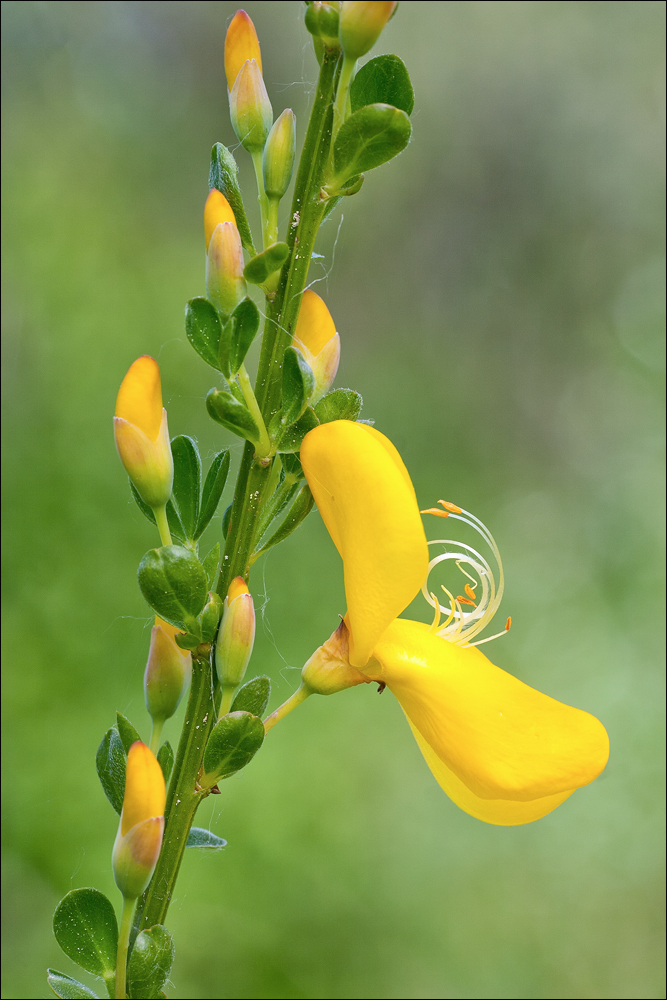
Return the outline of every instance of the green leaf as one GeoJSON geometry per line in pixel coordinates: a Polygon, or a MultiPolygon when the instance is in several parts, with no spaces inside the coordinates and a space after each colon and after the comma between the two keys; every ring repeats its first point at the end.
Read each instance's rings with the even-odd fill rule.
{"type": "Polygon", "coordinates": [[[255,304],[249,297],[245,297],[235,308],[224,328],[220,342],[219,355],[221,369],[227,377],[231,378],[237,374],[254,339],[259,328],[260,318],[259,310],[255,304]]]}
{"type": "Polygon", "coordinates": [[[64,974],[52,969],[47,969],[47,981],[50,988],[57,997],[67,1000],[99,1000],[98,996],[83,984],[64,974]]]}
{"type": "Polygon", "coordinates": [[[181,435],[174,438],[171,442],[171,447],[174,465],[174,477],[172,493],[172,499],[186,534],[187,539],[194,539],[199,516],[199,504],[201,484],[201,461],[196,443],[193,439],[185,435],[181,435]]]}
{"type": "MultiPolygon", "coordinates": [[[[171,500],[169,500],[166,507],[168,521],[171,534],[184,541],[186,540],[186,534],[181,522],[178,514],[171,500]]],[[[151,508],[142,499],[131,481],[129,481],[131,492],[133,497],[139,508],[147,519],[154,525],[156,525],[155,517],[151,508]]]]}
{"type": "Polygon", "coordinates": [[[411,125],[408,117],[403,111],[382,103],[367,106],[352,114],[342,126],[336,138],[334,146],[334,167],[336,175],[335,182],[339,185],[347,179],[379,166],[399,154],[409,143],[411,132],[411,125]]]}
{"type": "Polygon", "coordinates": [[[201,498],[201,509],[195,535],[196,540],[200,537],[214,516],[227,480],[230,464],[230,453],[228,449],[218,453],[213,460],[206,477],[201,498]]]}
{"type": "Polygon", "coordinates": [[[293,477],[296,481],[304,478],[304,475],[300,460],[295,454],[283,454],[281,458],[282,465],[286,475],[293,477]]]}
{"type": "Polygon", "coordinates": [[[212,589],[218,570],[220,559],[220,545],[218,541],[210,551],[203,561],[203,566],[207,576],[209,590],[212,589]]]}
{"type": "Polygon", "coordinates": [[[337,420],[345,420],[356,421],[361,411],[363,401],[361,396],[352,390],[343,388],[334,390],[323,397],[315,406],[315,412],[321,424],[337,420]]]}
{"type": "Polygon", "coordinates": [[[256,254],[238,182],[238,168],[233,154],[221,143],[216,143],[213,147],[211,157],[211,164],[209,176],[209,188],[216,188],[224,194],[234,213],[238,230],[244,247],[253,258],[256,254]]]}
{"type": "Polygon", "coordinates": [[[168,784],[174,764],[174,751],[170,744],[167,740],[159,749],[157,756],[157,760],[163,773],[165,784],[168,784]]]}
{"type": "Polygon", "coordinates": [[[131,722],[120,713],[116,712],[116,724],[125,754],[127,755],[131,746],[137,741],[141,741],[141,737],[131,722]]]}
{"type": "Polygon", "coordinates": [[[253,561],[269,549],[287,538],[305,519],[313,508],[314,500],[308,486],[304,484],[296,497],[285,518],[280,526],[253,556],[253,561]]]}
{"type": "Polygon", "coordinates": [[[177,645],[182,649],[191,651],[196,649],[202,642],[202,637],[199,632],[195,634],[187,633],[177,633],[174,638],[177,645]]]}
{"type": "Polygon", "coordinates": [[[206,404],[209,415],[216,421],[237,435],[258,444],[260,439],[260,431],[254,419],[246,407],[240,403],[229,393],[215,389],[211,389],[206,398],[206,404]]]}
{"type": "Polygon", "coordinates": [[[287,428],[279,441],[278,448],[278,453],[294,453],[299,451],[303,439],[306,434],[315,427],[319,425],[319,421],[313,409],[308,406],[303,415],[298,422],[287,428]]]}
{"type": "Polygon", "coordinates": [[[190,831],[186,845],[186,847],[193,848],[202,848],[212,850],[217,850],[221,849],[227,845],[226,841],[209,831],[202,828],[192,827],[190,831]]]}
{"type": "Polygon", "coordinates": [[[414,93],[408,70],[399,56],[387,54],[378,56],[372,59],[359,69],[350,88],[351,109],[353,113],[364,107],[372,104],[381,103],[393,106],[411,115],[414,108],[414,93]]]}
{"type": "Polygon", "coordinates": [[[261,746],[264,738],[264,726],[260,719],[247,712],[235,712],[224,716],[213,729],[206,746],[203,763],[205,774],[203,780],[203,787],[209,787],[239,771],[247,765],[261,746]]]}
{"type": "Polygon", "coordinates": [[[243,711],[259,718],[263,716],[269,701],[271,688],[270,679],[266,676],[258,676],[242,686],[237,693],[231,707],[231,712],[243,711]]]}
{"type": "Polygon", "coordinates": [[[166,927],[158,924],[147,930],[140,932],[135,939],[127,970],[128,994],[129,998],[144,998],[148,1000],[159,997],[168,978],[173,963],[175,950],[172,938],[166,927]]]}
{"type": "Polygon", "coordinates": [[[223,602],[221,597],[216,593],[212,591],[209,594],[209,599],[200,617],[200,625],[202,642],[207,642],[212,643],[215,638],[222,613],[223,607],[223,602]]]}
{"type": "Polygon", "coordinates": [[[272,274],[280,269],[290,253],[287,243],[278,242],[271,245],[261,253],[253,257],[244,268],[244,277],[249,283],[260,285],[272,274]]]}
{"type": "Polygon", "coordinates": [[[186,334],[191,344],[204,361],[216,370],[220,370],[219,353],[219,347],[222,331],[222,324],[218,312],[213,304],[207,299],[203,297],[192,298],[187,304],[185,314],[186,334]]]}
{"type": "Polygon", "coordinates": [[[138,580],[143,596],[159,617],[177,627],[194,634],[198,633],[197,617],[205,605],[208,592],[208,580],[203,566],[193,552],[181,546],[173,545],[149,550],[142,559],[138,572],[138,580]]]}
{"type": "Polygon", "coordinates": [[[233,506],[231,502],[226,508],[223,514],[222,521],[222,533],[224,538],[227,538],[229,532],[229,528],[233,506]]]}
{"type": "Polygon", "coordinates": [[[55,937],[63,951],[71,960],[90,973],[108,979],[115,975],[116,955],[118,944],[118,926],[113,906],[106,896],[94,888],[80,888],[69,892],[58,905],[54,914],[53,925],[55,937]]]}
{"type": "Polygon", "coordinates": [[[308,400],[314,389],[315,381],[312,370],[299,351],[292,347],[288,347],[285,352],[283,365],[282,386],[282,402],[283,410],[282,419],[284,424],[292,424],[300,418],[304,411],[308,400]]]}
{"type": "Polygon", "coordinates": [[[98,776],[107,797],[116,812],[120,814],[123,802],[125,782],[126,762],[126,754],[120,737],[117,728],[114,726],[107,731],[100,744],[96,753],[96,765],[98,776]]]}

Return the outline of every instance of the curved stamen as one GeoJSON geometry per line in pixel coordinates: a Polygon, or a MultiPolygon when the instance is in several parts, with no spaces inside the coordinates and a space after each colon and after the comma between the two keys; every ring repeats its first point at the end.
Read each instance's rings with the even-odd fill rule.
{"type": "Polygon", "coordinates": [[[498,580],[497,584],[489,562],[470,545],[450,539],[438,539],[430,541],[429,545],[456,546],[458,551],[446,550],[433,558],[429,563],[427,578],[422,588],[422,593],[436,613],[431,629],[439,636],[461,646],[478,645],[505,634],[509,630],[510,618],[504,630],[496,635],[472,642],[488,625],[499,607],[504,589],[504,576],[501,558],[496,542],[487,527],[475,516],[451,503],[440,500],[444,511],[433,508],[421,513],[431,513],[461,521],[478,532],[491,550],[497,569],[498,580]],[[448,607],[441,605],[434,593],[428,590],[428,576],[439,563],[454,560],[461,573],[469,580],[464,587],[464,594],[455,598],[447,588],[441,587],[450,602],[448,607]],[[444,624],[439,624],[440,613],[448,616],[444,624]],[[471,610],[464,610],[464,605],[471,610]]]}

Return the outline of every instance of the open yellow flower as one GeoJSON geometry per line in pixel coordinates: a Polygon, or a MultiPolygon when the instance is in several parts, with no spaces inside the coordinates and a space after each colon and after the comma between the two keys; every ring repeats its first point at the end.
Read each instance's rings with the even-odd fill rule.
{"type": "MultiPolygon", "coordinates": [[[[603,726],[592,715],[563,704],[535,690],[492,664],[471,641],[488,623],[502,596],[502,580],[497,589],[488,562],[468,546],[460,558],[478,573],[476,585],[466,584],[464,596],[450,598],[449,616],[440,627],[441,605],[429,594],[437,614],[432,626],[397,617],[425,584],[430,567],[450,554],[429,561],[427,544],[412,483],[399,454],[388,439],[368,425],[336,420],[313,429],[303,440],[300,460],[324,522],[344,562],[347,607],[345,642],[340,637],[329,649],[342,658],[349,644],[350,685],[365,680],[385,684],[399,700],[426,761],[442,788],[457,805],[477,818],[496,825],[520,825],[547,815],[576,789],[590,783],[604,768],[608,755],[608,738],[603,726]],[[474,588],[481,583],[481,595],[477,598],[474,588]]],[[[440,516],[453,516],[476,526],[459,508],[446,503],[440,516]]],[[[479,530],[497,556],[495,541],[478,521],[479,530]]]]}

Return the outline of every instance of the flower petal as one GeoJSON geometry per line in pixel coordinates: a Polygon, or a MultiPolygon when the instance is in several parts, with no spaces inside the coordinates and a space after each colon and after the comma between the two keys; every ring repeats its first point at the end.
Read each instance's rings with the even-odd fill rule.
{"type": "Polygon", "coordinates": [[[367,425],[342,420],[320,425],[305,436],[300,455],[307,480],[326,526],[344,562],[345,585],[350,633],[350,664],[361,668],[367,661],[383,632],[416,595],[426,576],[428,565],[428,549],[412,483],[397,451],[388,439],[367,425]]]}
{"type": "Polygon", "coordinates": [[[140,428],[152,442],[156,442],[160,430],[163,412],[160,373],[158,364],[152,357],[144,355],[133,363],[121,383],[116,402],[115,415],[140,428]]]}
{"type": "Polygon", "coordinates": [[[573,790],[589,783],[603,770],[608,758],[608,735],[599,721],[587,713],[561,703],[533,689],[491,663],[477,648],[457,646],[435,635],[422,623],[397,619],[383,635],[365,672],[375,680],[384,681],[396,696],[414,729],[446,768],[432,771],[448,793],[451,786],[454,800],[464,807],[465,794],[456,782],[450,782],[448,771],[472,794],[473,800],[506,800],[522,804],[553,798],[553,806],[545,802],[547,813],[573,790]]]}
{"type": "Polygon", "coordinates": [[[163,816],[166,799],[166,792],[164,778],[159,764],[150,749],[138,740],[130,748],[127,761],[125,790],[121,817],[120,832],[122,838],[133,827],[147,819],[163,816]]]}
{"type": "Polygon", "coordinates": [[[251,59],[255,59],[261,72],[262,67],[260,47],[256,31],[252,20],[244,10],[239,10],[234,16],[227,31],[225,42],[224,61],[228,87],[231,92],[240,69],[246,61],[251,59]]]}
{"type": "Polygon", "coordinates": [[[303,294],[294,336],[297,348],[302,345],[309,350],[313,356],[317,356],[324,347],[336,334],[336,327],[327,306],[321,297],[308,288],[303,294]]]}

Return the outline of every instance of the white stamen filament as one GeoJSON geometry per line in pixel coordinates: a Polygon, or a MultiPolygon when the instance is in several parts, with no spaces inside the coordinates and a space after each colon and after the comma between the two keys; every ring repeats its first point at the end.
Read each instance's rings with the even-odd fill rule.
{"type": "Polygon", "coordinates": [[[460,520],[478,532],[490,548],[497,566],[498,580],[497,586],[491,567],[485,558],[473,548],[465,543],[449,539],[430,540],[429,545],[456,546],[458,551],[445,551],[434,557],[429,564],[427,579],[422,588],[423,596],[434,609],[435,615],[431,630],[444,639],[462,646],[480,645],[506,633],[508,627],[496,635],[471,642],[491,621],[499,607],[504,589],[504,574],[499,550],[491,533],[481,521],[469,512],[459,509],[461,513],[454,513],[450,506],[448,517],[460,520]],[[441,605],[435,594],[428,590],[428,577],[437,564],[454,559],[462,574],[470,580],[476,604],[470,611],[464,610],[460,601],[445,587],[441,586],[449,601],[448,607],[441,605]],[[440,614],[447,616],[445,623],[440,625],[440,614]],[[481,594],[477,595],[477,588],[481,584],[481,594]],[[470,575],[469,568],[476,576],[470,575]]]}

